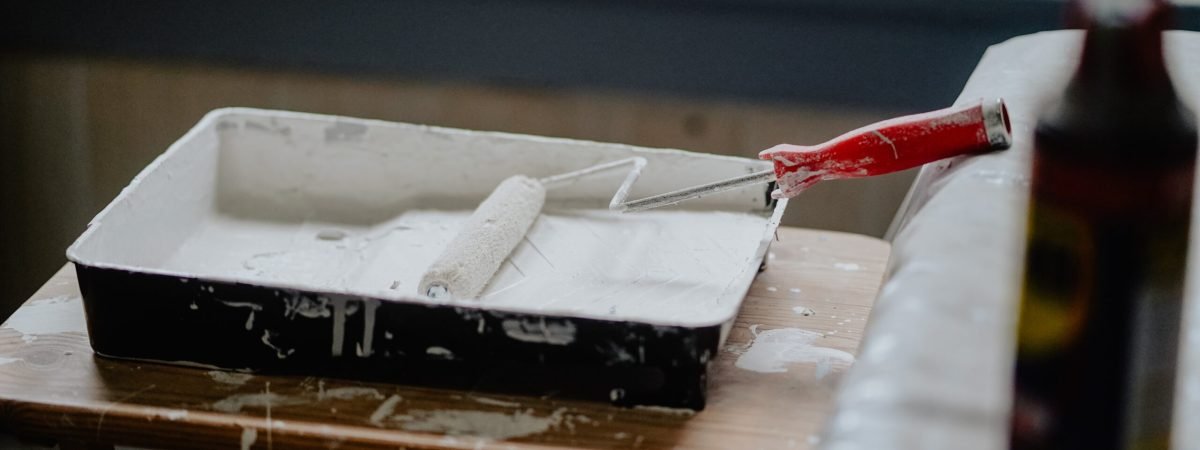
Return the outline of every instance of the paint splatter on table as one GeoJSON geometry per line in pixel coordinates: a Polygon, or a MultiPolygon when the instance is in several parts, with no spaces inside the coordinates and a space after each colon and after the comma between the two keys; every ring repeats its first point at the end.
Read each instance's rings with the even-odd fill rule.
{"type": "Polygon", "coordinates": [[[89,345],[78,286],[70,265],[57,273],[0,328],[0,429],[42,442],[184,448],[394,448],[398,446],[433,448],[534,448],[553,446],[621,448],[810,448],[817,440],[841,373],[851,364],[883,273],[890,248],[883,241],[851,234],[781,228],[766,269],[755,281],[722,353],[712,362],[708,408],[699,412],[653,407],[625,409],[598,403],[422,388],[309,377],[268,376],[108,359],[94,355],[89,345]]]}

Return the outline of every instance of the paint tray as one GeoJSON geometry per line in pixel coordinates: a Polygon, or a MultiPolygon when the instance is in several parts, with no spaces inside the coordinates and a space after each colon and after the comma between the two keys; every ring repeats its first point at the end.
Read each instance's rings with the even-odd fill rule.
{"type": "Polygon", "coordinates": [[[594,399],[618,403],[703,408],[707,367],[714,358],[763,259],[786,202],[772,202],[764,185],[729,191],[659,210],[626,215],[605,208],[625,173],[589,177],[549,193],[544,211],[478,300],[440,302],[417,294],[417,281],[472,211],[503,179],[516,174],[542,177],[636,155],[649,161],[630,199],[769,168],[757,160],[551,138],[469,131],[328,116],[236,108],[213,111],[144,170],[91,224],[67,252],[78,273],[93,349],[101,356],[270,373],[316,375],[433,386],[594,399]]]}

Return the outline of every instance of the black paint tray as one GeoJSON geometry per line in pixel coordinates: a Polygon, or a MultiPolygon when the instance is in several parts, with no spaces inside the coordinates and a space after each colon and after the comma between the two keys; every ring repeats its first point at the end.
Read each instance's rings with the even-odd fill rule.
{"type": "Polygon", "coordinates": [[[440,302],[417,294],[416,282],[474,208],[501,180],[516,174],[542,177],[636,155],[649,162],[629,197],[635,198],[765,169],[769,163],[746,159],[570,140],[460,130],[276,111],[225,109],[212,112],[141,173],[92,223],[67,252],[77,269],[93,348],[102,356],[270,373],[317,375],[434,386],[595,399],[619,403],[703,408],[708,363],[715,355],[762,260],[786,203],[773,203],[762,186],[721,193],[662,210],[622,215],[605,207],[624,174],[591,177],[551,192],[541,216],[478,300],[440,302]]]}

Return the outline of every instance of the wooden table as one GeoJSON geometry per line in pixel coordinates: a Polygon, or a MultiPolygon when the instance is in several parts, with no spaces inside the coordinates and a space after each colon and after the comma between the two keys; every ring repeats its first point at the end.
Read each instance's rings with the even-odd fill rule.
{"type": "Polygon", "coordinates": [[[57,273],[0,328],[0,432],[36,441],[57,442],[62,446],[123,445],[180,448],[372,448],[420,447],[447,448],[637,447],[734,448],[809,448],[829,412],[833,391],[844,366],[835,365],[830,375],[819,377],[814,362],[786,365],[786,372],[764,373],[736,367],[739,354],[749,347],[755,332],[788,327],[823,333],[814,345],[855,353],[890,251],[885,242],[865,236],[781,227],[765,270],[754,282],[724,350],[711,367],[708,408],[698,413],[656,408],[624,409],[598,403],[421,388],[310,377],[263,376],[96,357],[89,346],[77,282],[69,264],[57,273]]]}

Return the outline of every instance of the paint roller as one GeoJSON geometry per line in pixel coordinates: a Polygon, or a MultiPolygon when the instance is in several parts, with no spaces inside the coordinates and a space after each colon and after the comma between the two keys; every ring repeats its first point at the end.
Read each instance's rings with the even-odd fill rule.
{"type": "Polygon", "coordinates": [[[614,204],[623,201],[631,185],[635,182],[646,163],[644,158],[634,157],[596,165],[583,169],[540,179],[518,175],[505,179],[476,209],[442,253],[429,268],[418,285],[419,293],[435,298],[476,298],[502,263],[520,242],[540,213],[545,200],[546,190],[561,187],[579,178],[620,168],[628,165],[632,167],[613,199],[614,204]]]}
{"type": "Polygon", "coordinates": [[[674,204],[714,193],[749,185],[777,182],[772,198],[788,198],[796,196],[819,181],[873,176],[907,169],[950,157],[1008,148],[1011,144],[1011,128],[1003,99],[982,100],[926,113],[895,118],[863,127],[816,146],[780,145],[759,153],[760,158],[774,162],[772,169],[626,202],[629,190],[639,177],[646,160],[639,157],[618,160],[559,175],[538,179],[517,175],[505,180],[479,205],[439,257],[429,268],[419,284],[419,293],[437,299],[455,298],[466,299],[478,297],[499,267],[524,237],[542,210],[547,191],[583,177],[632,166],[610,202],[609,209],[626,212],[640,211],[674,204]]]}

